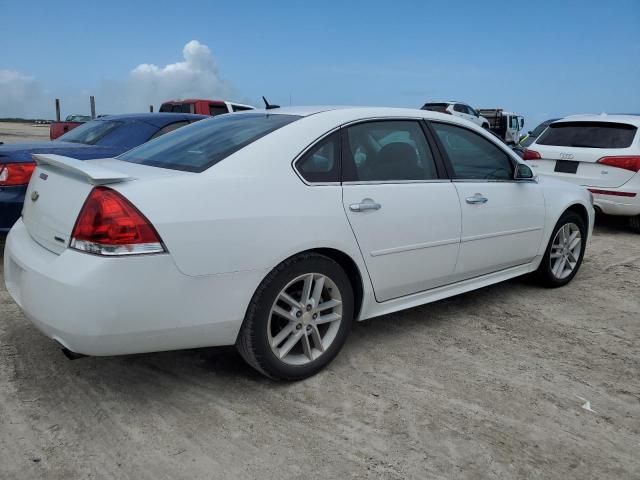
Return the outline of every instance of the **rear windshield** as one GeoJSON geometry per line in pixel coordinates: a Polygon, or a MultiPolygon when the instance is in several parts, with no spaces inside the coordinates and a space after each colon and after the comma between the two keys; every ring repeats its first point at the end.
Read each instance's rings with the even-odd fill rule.
{"type": "Polygon", "coordinates": [[[91,145],[97,144],[99,141],[111,132],[121,126],[124,122],[115,121],[98,120],[94,121],[91,121],[77,127],[56,139],[56,141],[61,141],[84,144],[91,145]]]}
{"type": "Polygon", "coordinates": [[[300,118],[294,115],[255,113],[244,113],[232,115],[223,115],[200,121],[150,141],[119,156],[118,158],[129,162],[182,171],[201,172],[221,161],[228,156],[272,132],[300,118]]]}
{"type": "Polygon", "coordinates": [[[444,113],[449,105],[446,103],[427,103],[420,109],[425,110],[427,110],[432,111],[444,113]]]}
{"type": "Polygon", "coordinates": [[[159,112],[163,113],[192,113],[192,104],[188,103],[180,104],[170,104],[166,103],[168,104],[163,104],[160,108],[159,112]]]}
{"type": "Polygon", "coordinates": [[[637,127],[627,124],[616,123],[608,122],[562,122],[551,124],[535,143],[545,145],[572,147],[599,148],[625,148],[630,146],[637,131],[637,127]]]}

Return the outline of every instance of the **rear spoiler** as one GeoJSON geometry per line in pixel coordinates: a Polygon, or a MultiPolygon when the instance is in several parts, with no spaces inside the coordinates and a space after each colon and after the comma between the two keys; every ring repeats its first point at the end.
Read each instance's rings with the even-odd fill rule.
{"type": "Polygon", "coordinates": [[[53,154],[32,154],[33,160],[39,165],[47,165],[85,177],[89,183],[96,185],[102,185],[112,183],[117,183],[134,179],[128,174],[93,164],[89,161],[84,161],[64,156],[53,154]]]}

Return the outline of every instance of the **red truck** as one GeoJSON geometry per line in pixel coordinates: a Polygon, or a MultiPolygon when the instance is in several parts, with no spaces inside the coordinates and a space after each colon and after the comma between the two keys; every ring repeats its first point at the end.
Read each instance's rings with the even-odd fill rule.
{"type": "Polygon", "coordinates": [[[163,112],[169,112],[190,113],[214,116],[222,114],[255,109],[255,107],[248,105],[218,100],[194,99],[186,99],[182,100],[170,100],[163,103],[158,111],[163,112]]]}
{"type": "Polygon", "coordinates": [[[53,140],[82,124],[86,122],[91,120],[91,116],[79,115],[68,115],[64,121],[51,122],[50,127],[50,140],[53,140]]]}

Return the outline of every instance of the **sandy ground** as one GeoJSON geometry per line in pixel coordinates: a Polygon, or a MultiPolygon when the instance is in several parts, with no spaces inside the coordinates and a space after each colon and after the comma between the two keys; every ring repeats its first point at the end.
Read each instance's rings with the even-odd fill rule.
{"type": "Polygon", "coordinates": [[[9,143],[28,141],[36,141],[49,140],[49,125],[41,125],[17,123],[5,122],[0,122],[0,142],[9,143]]]}
{"type": "Polygon", "coordinates": [[[215,348],[109,358],[65,359],[55,344],[32,327],[4,290],[0,288],[0,479],[127,478],[131,479],[358,478],[406,479],[443,478],[526,478],[625,479],[640,477],[640,237],[611,222],[598,226],[580,273],[569,286],[550,291],[518,279],[440,302],[357,324],[342,353],[328,369],[310,380],[290,384],[268,381],[246,366],[233,348],[215,348]],[[581,407],[587,399],[593,412],[581,407]]]}

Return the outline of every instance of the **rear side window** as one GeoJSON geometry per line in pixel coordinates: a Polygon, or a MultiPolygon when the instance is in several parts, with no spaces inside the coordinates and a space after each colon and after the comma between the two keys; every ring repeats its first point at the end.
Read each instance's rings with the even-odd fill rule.
{"type": "Polygon", "coordinates": [[[627,124],[608,122],[560,122],[549,125],[546,130],[538,139],[536,143],[542,145],[573,147],[596,148],[628,148],[632,143],[637,131],[637,127],[627,124]]]}
{"type": "Polygon", "coordinates": [[[215,116],[224,114],[229,113],[227,108],[226,105],[220,105],[210,104],[209,108],[211,116],[215,116]]]}
{"type": "Polygon", "coordinates": [[[310,183],[323,182],[340,182],[340,134],[337,132],[330,135],[316,144],[296,162],[295,166],[297,170],[304,179],[310,183]]]}
{"type": "Polygon", "coordinates": [[[513,164],[507,154],[501,149],[490,141],[467,129],[453,125],[433,122],[432,126],[445,151],[453,169],[456,179],[487,180],[513,180],[513,164]]]}
{"type": "Polygon", "coordinates": [[[432,180],[438,178],[435,162],[423,131],[418,121],[376,121],[363,123],[351,126],[346,129],[347,140],[343,149],[343,181],[379,182],[432,180]]]}
{"type": "Polygon", "coordinates": [[[295,115],[254,113],[239,115],[223,115],[194,123],[179,129],[170,135],[162,136],[120,155],[119,159],[135,163],[182,171],[201,172],[214,165],[230,155],[272,132],[300,118],[295,115]]]}

